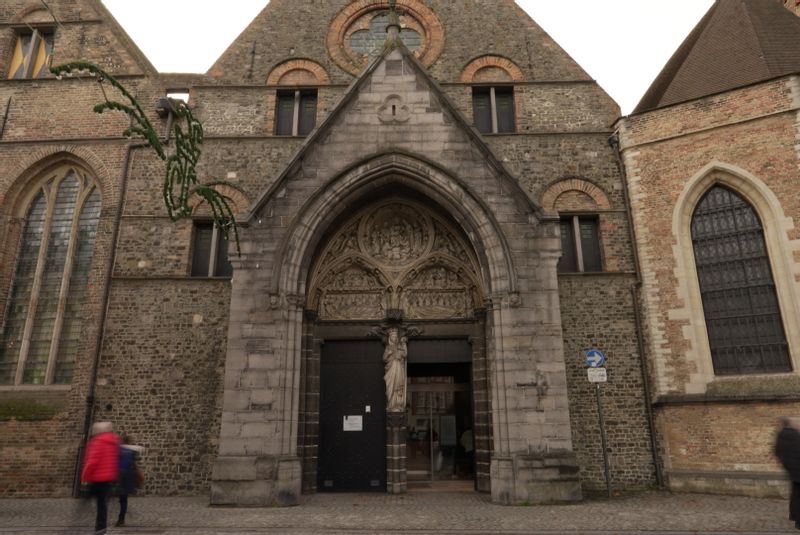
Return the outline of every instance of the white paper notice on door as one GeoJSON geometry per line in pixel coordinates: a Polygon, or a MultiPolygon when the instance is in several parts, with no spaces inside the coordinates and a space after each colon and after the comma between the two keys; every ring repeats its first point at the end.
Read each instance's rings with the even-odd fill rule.
{"type": "Polygon", "coordinates": [[[343,432],[358,432],[363,431],[363,415],[351,415],[349,416],[343,416],[343,432]]]}

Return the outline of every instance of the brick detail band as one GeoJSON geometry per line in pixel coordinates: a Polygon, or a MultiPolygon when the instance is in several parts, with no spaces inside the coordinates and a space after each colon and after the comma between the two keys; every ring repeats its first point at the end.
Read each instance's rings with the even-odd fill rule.
{"type": "Polygon", "coordinates": [[[493,55],[486,55],[473,60],[466,66],[462,72],[461,81],[464,83],[473,83],[479,81],[487,81],[476,79],[476,76],[481,70],[495,68],[506,72],[510,80],[515,82],[524,80],[524,76],[521,69],[512,61],[504,57],[493,55]]]}

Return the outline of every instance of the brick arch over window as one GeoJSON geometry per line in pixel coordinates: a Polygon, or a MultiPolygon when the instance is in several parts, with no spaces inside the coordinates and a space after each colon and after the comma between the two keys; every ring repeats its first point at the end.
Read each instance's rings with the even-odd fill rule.
{"type": "MultiPolygon", "coordinates": [[[[238,217],[246,213],[250,206],[251,202],[245,193],[232,184],[222,182],[209,185],[222,195],[228,198],[228,201],[235,216],[238,217]]],[[[211,211],[204,199],[194,194],[190,199],[188,204],[191,207],[193,216],[211,216],[211,211]]]]}
{"type": "Polygon", "coordinates": [[[786,216],[778,198],[763,181],[746,171],[735,166],[714,161],[689,180],[674,206],[672,231],[675,241],[673,248],[675,262],[676,292],[680,306],[669,310],[670,319],[684,322],[683,334],[688,343],[685,355],[686,363],[695,370],[686,386],[687,391],[703,391],[715,378],[702,300],[691,230],[692,220],[701,201],[713,187],[722,186],[731,190],[747,202],[755,211],[762,223],[765,242],[782,316],[793,369],[797,372],[800,367],[800,356],[797,349],[800,345],[800,263],[793,257],[800,249],[800,240],[790,240],[789,233],[794,227],[792,219],[786,216]]]}
{"type": "Polygon", "coordinates": [[[464,83],[472,83],[496,81],[510,81],[517,82],[525,80],[521,69],[512,61],[501,56],[491,55],[486,55],[473,60],[466,66],[462,72],[461,81],[464,83]],[[495,76],[499,73],[506,76],[499,79],[495,76]]]}
{"type": "Polygon", "coordinates": [[[541,205],[543,209],[553,212],[568,210],[579,210],[590,209],[611,210],[609,198],[603,190],[589,181],[573,178],[554,183],[542,194],[541,205]],[[570,206],[570,201],[582,203],[580,206],[570,206]],[[585,206],[589,202],[594,203],[594,207],[585,206]]]}
{"type": "Polygon", "coordinates": [[[328,74],[322,66],[315,62],[307,59],[292,59],[284,62],[276,66],[270,73],[267,79],[267,85],[284,85],[288,86],[303,85],[328,85],[330,81],[328,74]]]}
{"type": "Polygon", "coordinates": [[[39,2],[34,4],[31,4],[18,11],[16,15],[12,18],[12,23],[53,23],[53,18],[45,8],[39,2]]]}
{"type": "Polygon", "coordinates": [[[88,148],[65,145],[54,145],[35,149],[8,175],[17,177],[4,197],[0,195],[0,209],[9,214],[14,214],[14,207],[19,207],[25,203],[20,201],[20,196],[24,196],[30,189],[33,182],[50,168],[59,165],[71,164],[88,170],[96,180],[104,205],[112,198],[112,185],[116,176],[112,174],[105,162],[98,154],[88,148]]]}

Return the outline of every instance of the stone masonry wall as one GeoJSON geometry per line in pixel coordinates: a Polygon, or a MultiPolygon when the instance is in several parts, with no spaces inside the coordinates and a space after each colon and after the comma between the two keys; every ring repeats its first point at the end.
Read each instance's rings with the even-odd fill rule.
{"type": "Polygon", "coordinates": [[[575,447],[580,461],[582,478],[586,489],[597,490],[605,488],[603,461],[595,388],[587,379],[585,360],[585,350],[595,347],[606,353],[609,382],[602,387],[603,400],[613,487],[618,490],[645,487],[653,484],[655,471],[644,399],[640,358],[635,333],[635,322],[630,288],[636,283],[633,274],[598,274],[572,275],[562,274],[559,278],[559,286],[570,399],[570,410],[575,447]]]}
{"type": "Polygon", "coordinates": [[[140,465],[146,475],[146,493],[160,495],[193,495],[207,492],[211,463],[216,456],[222,391],[222,375],[225,359],[231,282],[225,280],[203,279],[117,279],[113,284],[103,356],[98,375],[98,419],[113,421],[118,431],[129,435],[131,442],[146,447],[140,465]]]}

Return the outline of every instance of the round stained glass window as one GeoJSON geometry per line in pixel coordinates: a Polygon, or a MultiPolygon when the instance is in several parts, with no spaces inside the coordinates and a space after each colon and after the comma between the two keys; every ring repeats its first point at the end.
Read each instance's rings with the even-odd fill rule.
{"type": "MultiPolygon", "coordinates": [[[[389,22],[388,13],[385,12],[374,17],[369,23],[369,28],[355,31],[350,36],[349,43],[351,48],[356,52],[366,55],[372,55],[380,51],[387,38],[387,29],[389,22]]],[[[405,45],[409,50],[414,51],[418,50],[421,46],[422,42],[422,38],[419,32],[411,28],[401,28],[401,37],[405,45]]]]}
{"type": "MultiPolygon", "coordinates": [[[[389,2],[385,0],[360,0],[351,2],[332,20],[326,42],[329,54],[338,65],[347,72],[357,75],[366,67],[370,60],[381,52],[388,36],[387,29],[389,22],[389,2]]],[[[444,29],[437,15],[424,0],[397,0],[397,7],[400,18],[401,38],[405,46],[426,66],[432,65],[442,52],[444,45],[444,29]]]]}

